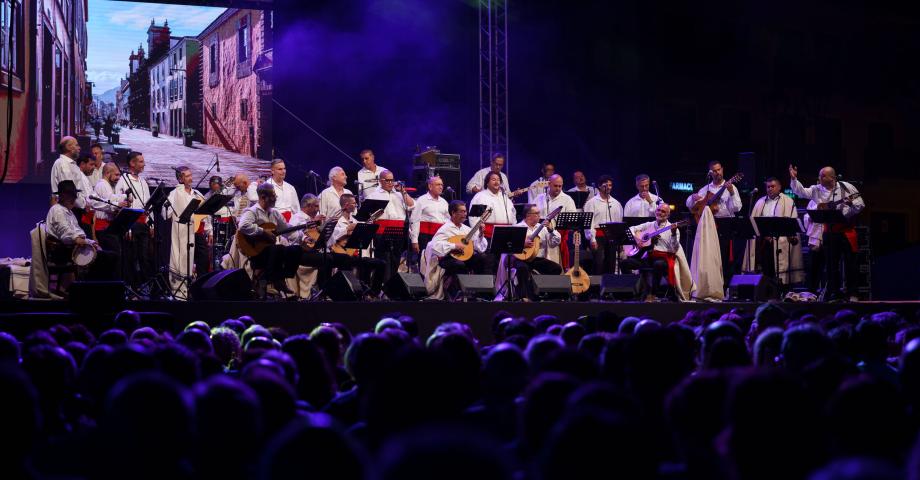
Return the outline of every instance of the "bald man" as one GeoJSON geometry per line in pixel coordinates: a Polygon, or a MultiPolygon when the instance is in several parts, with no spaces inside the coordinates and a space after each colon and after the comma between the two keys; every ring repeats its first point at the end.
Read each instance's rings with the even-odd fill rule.
{"type": "Polygon", "coordinates": [[[75,206],[82,209],[86,208],[86,198],[89,193],[83,188],[85,175],[78,166],[76,162],[80,155],[81,149],[76,139],[70,136],[65,136],[60,141],[57,148],[59,155],[52,166],[50,179],[51,191],[55,192],[61,181],[68,180],[72,180],[79,190],[77,198],[75,202],[75,206]]]}
{"type": "MultiPolygon", "coordinates": [[[[574,201],[568,194],[563,191],[564,182],[562,176],[558,174],[554,174],[548,177],[548,189],[546,193],[539,194],[535,199],[535,205],[539,209],[541,218],[545,218],[558,207],[562,207],[562,212],[577,212],[574,201]]],[[[562,235],[562,246],[552,247],[546,244],[545,258],[559,264],[565,269],[569,267],[568,262],[568,254],[566,242],[567,238],[567,232],[560,232],[562,235]]]]}
{"type": "Polygon", "coordinates": [[[857,274],[855,266],[855,253],[858,248],[855,227],[855,217],[865,208],[865,204],[852,184],[838,180],[834,168],[827,166],[819,170],[819,183],[807,188],[797,179],[797,167],[789,165],[790,187],[796,195],[812,200],[817,203],[840,202],[836,207],[848,221],[844,224],[825,225],[822,240],[827,275],[826,300],[855,300],[857,274]],[[840,265],[843,260],[846,285],[842,286],[840,265]]]}
{"type": "Polygon", "coordinates": [[[102,178],[94,185],[93,192],[96,197],[105,201],[92,201],[92,205],[95,212],[95,224],[96,238],[102,248],[115,254],[115,262],[114,271],[117,279],[123,279],[124,275],[121,268],[122,238],[107,232],[110,223],[121,209],[130,207],[131,203],[126,198],[125,193],[116,193],[115,188],[121,176],[121,172],[115,163],[110,162],[103,165],[102,172],[102,178]]]}

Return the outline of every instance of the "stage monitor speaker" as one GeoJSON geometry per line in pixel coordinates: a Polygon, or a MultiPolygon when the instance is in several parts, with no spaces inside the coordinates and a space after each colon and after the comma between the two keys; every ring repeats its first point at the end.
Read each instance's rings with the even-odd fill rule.
{"type": "Polygon", "coordinates": [[[478,275],[470,274],[468,275],[457,275],[457,281],[464,296],[471,298],[482,298],[492,300],[495,296],[496,291],[494,275],[478,275]]]}
{"type": "Polygon", "coordinates": [[[384,291],[387,297],[391,300],[410,300],[423,298],[427,296],[427,292],[424,280],[419,273],[415,273],[397,272],[384,286],[384,291]]]}
{"type": "Polygon", "coordinates": [[[737,274],[732,277],[729,287],[730,300],[766,301],[779,298],[779,291],[775,284],[773,279],[761,274],[737,274]]]}
{"type": "Polygon", "coordinates": [[[600,294],[602,299],[630,300],[636,298],[636,290],[639,280],[639,274],[621,274],[617,275],[611,274],[607,274],[602,277],[601,281],[600,294]]]}
{"type": "Polygon", "coordinates": [[[340,270],[326,283],[325,292],[330,299],[334,301],[359,301],[364,290],[363,284],[357,276],[350,270],[340,270]]]}
{"type": "Polygon", "coordinates": [[[568,299],[572,294],[571,281],[569,277],[564,275],[533,275],[532,277],[534,284],[534,294],[541,299],[568,299]]]}
{"type": "Polygon", "coordinates": [[[229,269],[217,272],[205,280],[201,287],[201,293],[200,297],[192,297],[196,300],[235,300],[239,301],[252,299],[253,296],[251,279],[244,269],[229,269]]]}
{"type": "Polygon", "coordinates": [[[120,281],[76,281],[69,287],[69,303],[74,313],[83,314],[89,313],[105,315],[121,311],[125,306],[126,291],[124,283],[120,281]]]}
{"type": "Polygon", "coordinates": [[[215,270],[198,276],[191,284],[188,289],[189,295],[191,300],[205,300],[204,295],[203,286],[213,276],[221,272],[221,270],[215,270]]]}

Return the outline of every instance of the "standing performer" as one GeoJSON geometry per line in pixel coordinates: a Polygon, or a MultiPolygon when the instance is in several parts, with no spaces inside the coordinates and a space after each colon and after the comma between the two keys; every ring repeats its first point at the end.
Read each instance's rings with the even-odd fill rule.
{"type": "MultiPolygon", "coordinates": [[[[188,288],[195,274],[193,264],[196,241],[196,237],[194,233],[194,222],[190,219],[190,223],[178,223],[179,217],[191,202],[196,199],[203,202],[204,198],[200,192],[192,188],[193,176],[189,166],[176,167],[176,178],[179,183],[168,197],[162,213],[164,218],[172,222],[169,267],[169,274],[170,283],[174,296],[179,299],[188,300],[188,288]]],[[[209,218],[201,220],[207,239],[207,245],[201,245],[204,249],[213,242],[213,233],[209,218]]]]}
{"type": "MultiPolygon", "coordinates": [[[[148,221],[146,213],[140,216],[130,230],[128,240],[123,250],[124,256],[126,280],[132,286],[136,287],[152,276],[155,272],[154,259],[150,252],[150,239],[153,235],[153,226],[148,227],[148,221]]],[[[131,208],[143,210],[150,197],[150,191],[147,182],[141,175],[145,167],[145,161],[142,153],[134,151],[128,154],[129,171],[127,175],[122,175],[115,187],[115,194],[125,194],[131,202],[131,208]]]]}
{"type": "MultiPolygon", "coordinates": [[[[461,242],[451,243],[450,239],[458,235],[467,236],[471,231],[471,227],[463,223],[467,218],[467,207],[461,200],[453,200],[449,205],[450,220],[440,227],[426,247],[423,256],[420,270],[424,273],[426,288],[429,298],[438,299],[443,299],[445,291],[444,284],[444,275],[454,275],[472,272],[479,274],[493,274],[495,265],[493,256],[484,253],[488,247],[488,243],[482,235],[483,226],[469,238],[473,246],[474,252],[470,259],[463,261],[453,257],[450,253],[464,250],[464,246],[461,242]]],[[[497,174],[494,174],[495,181],[499,182],[497,174]]]]}
{"type": "MultiPolygon", "coordinates": [[[[803,281],[804,275],[802,264],[802,251],[798,236],[779,238],[777,243],[770,237],[764,237],[757,239],[751,239],[747,243],[742,267],[743,271],[761,271],[768,277],[778,277],[784,286],[789,286],[803,281]],[[773,264],[778,263],[778,267],[773,264]]],[[[770,177],[765,182],[766,195],[756,202],[751,211],[751,217],[776,217],[799,218],[793,199],[783,193],[780,181],[774,177],[770,177]]]]}
{"type": "Polygon", "coordinates": [[[277,196],[276,208],[282,215],[286,221],[290,221],[291,216],[299,210],[299,197],[294,187],[289,183],[285,181],[286,175],[286,167],[283,159],[277,158],[271,161],[271,178],[266,182],[273,186],[277,196]]]}
{"type": "MultiPolygon", "coordinates": [[[[557,208],[561,206],[563,212],[576,212],[574,200],[567,194],[563,190],[563,180],[560,175],[555,174],[547,178],[549,182],[548,192],[537,196],[535,204],[540,211],[542,217],[544,218],[557,208]]],[[[568,231],[559,231],[562,238],[562,243],[558,246],[552,247],[547,244],[545,255],[546,258],[559,264],[564,268],[569,267],[569,255],[567,241],[568,231]]]]}
{"type": "Polygon", "coordinates": [[[52,193],[56,192],[61,181],[67,180],[71,180],[79,191],[78,196],[75,203],[75,207],[82,209],[86,207],[86,196],[89,192],[81,188],[84,184],[83,178],[85,175],[78,166],[76,161],[80,156],[81,150],[79,144],[75,138],[70,136],[66,136],[61,139],[58,145],[57,149],[60,156],[55,161],[52,167],[50,180],[52,193]]]}
{"type": "Polygon", "coordinates": [[[122,208],[128,208],[132,205],[127,199],[125,194],[115,194],[115,188],[122,174],[114,162],[109,162],[103,168],[103,177],[94,187],[95,196],[105,201],[94,201],[93,206],[95,213],[95,229],[97,241],[103,249],[114,253],[116,260],[114,270],[116,278],[123,278],[122,265],[122,238],[107,232],[108,227],[122,208]]]}
{"type": "Polygon", "coordinates": [[[654,217],[657,206],[660,201],[659,197],[649,192],[651,183],[650,178],[647,174],[640,174],[635,177],[635,183],[638,194],[627,201],[624,207],[624,217],[654,217]]]}
{"type": "Polygon", "coordinates": [[[91,158],[83,156],[77,159],[76,164],[81,174],[78,177],[79,183],[77,183],[79,191],[78,201],[82,201],[84,206],[82,208],[78,207],[75,213],[78,214],[78,220],[82,228],[90,239],[93,235],[93,230],[94,214],[92,204],[88,197],[93,191],[94,184],[91,182],[90,177],[94,170],[94,162],[91,158]]]}
{"type": "Polygon", "coordinates": [[[388,170],[383,167],[375,163],[375,156],[372,150],[366,149],[360,152],[360,158],[364,167],[357,172],[357,182],[359,194],[359,198],[363,200],[369,192],[373,191],[376,187],[380,186],[379,178],[382,172],[388,170]]]}
{"type": "Polygon", "coordinates": [[[448,202],[441,195],[444,189],[443,179],[434,175],[427,180],[428,192],[416,199],[416,205],[412,212],[410,223],[410,238],[413,247],[413,251],[417,254],[424,250],[429,242],[440,227],[451,219],[448,210],[448,202]]]}
{"type": "Polygon", "coordinates": [[[239,173],[233,177],[233,189],[229,194],[233,195],[233,200],[227,205],[231,205],[231,216],[238,220],[240,216],[245,209],[258,202],[258,197],[255,184],[251,182],[249,176],[244,173],[239,173]]]}
{"type": "MultiPolygon", "coordinates": [[[[586,177],[582,171],[576,170],[573,174],[573,180],[574,186],[566,191],[569,192],[588,192],[588,202],[598,194],[598,189],[593,186],[586,185],[586,177]]],[[[582,209],[578,211],[584,211],[582,209]]]]}
{"type": "MultiPolygon", "coordinates": [[[[511,261],[516,273],[517,287],[521,289],[523,299],[532,301],[537,299],[534,293],[532,276],[534,271],[544,275],[560,275],[563,270],[558,263],[546,258],[546,249],[540,248],[535,257],[525,261],[519,259],[513,255],[503,254],[497,272],[500,277],[506,270],[506,262],[511,261]]],[[[516,225],[528,228],[525,238],[525,248],[531,248],[534,242],[531,238],[541,224],[542,226],[538,235],[540,245],[546,245],[551,248],[560,246],[562,238],[558,230],[552,230],[546,220],[540,221],[541,212],[534,204],[527,204],[525,208],[525,219],[516,225]]],[[[499,278],[496,282],[500,285],[505,282],[503,278],[499,278]]],[[[507,294],[505,300],[510,300],[507,294]]]]}
{"type": "Polygon", "coordinates": [[[613,273],[618,256],[618,250],[612,243],[607,241],[604,230],[600,227],[606,223],[623,221],[623,209],[620,203],[611,195],[613,186],[612,179],[609,175],[602,175],[598,180],[598,195],[588,200],[584,207],[584,211],[592,213],[591,229],[584,232],[585,237],[590,244],[594,261],[594,274],[613,273]]]}
{"type": "Polygon", "coordinates": [[[373,189],[367,193],[366,198],[376,200],[385,200],[389,202],[384,210],[384,214],[377,220],[379,225],[378,236],[374,241],[374,257],[384,261],[388,265],[383,281],[387,281],[396,272],[400,262],[400,257],[406,246],[406,238],[402,237],[401,241],[397,242],[383,240],[379,235],[385,227],[405,229],[408,216],[415,206],[415,202],[401,186],[397,185],[393,173],[383,168],[379,174],[380,186],[373,189]]]}
{"type": "MultiPolygon", "coordinates": [[[[816,223],[811,221],[810,215],[806,213],[803,217],[803,225],[805,229],[809,248],[809,264],[806,279],[807,288],[811,292],[817,292],[821,287],[824,281],[824,267],[825,259],[822,245],[824,230],[824,224],[816,223]]],[[[813,210],[818,208],[818,201],[810,200],[805,210],[813,210]]]]}
{"type": "Polygon", "coordinates": [[[813,200],[818,203],[818,209],[826,208],[840,210],[849,223],[825,226],[822,241],[825,254],[825,263],[827,274],[826,299],[831,300],[855,300],[856,280],[857,275],[854,255],[858,248],[855,226],[855,217],[865,208],[865,204],[856,188],[852,184],[838,180],[835,170],[830,165],[819,170],[819,183],[807,188],[802,185],[797,178],[797,168],[790,165],[791,188],[796,195],[813,200]],[[846,285],[841,286],[841,262],[843,262],[846,285]]]}
{"type": "Polygon", "coordinates": [[[103,169],[105,163],[104,158],[104,151],[101,145],[97,143],[95,143],[90,146],[91,158],[94,169],[89,176],[91,185],[95,186],[102,178],[104,174],[103,169]]]}
{"type": "MultiPolygon", "coordinates": [[[[492,213],[485,223],[482,235],[489,240],[492,236],[493,230],[495,225],[512,225],[516,223],[516,212],[514,206],[507,193],[507,190],[503,190],[500,174],[493,172],[489,172],[484,178],[484,189],[475,195],[470,203],[470,210],[476,205],[483,205],[487,208],[492,208],[492,213]]],[[[469,217],[469,222],[472,225],[479,221],[479,217],[469,217]]],[[[466,209],[464,209],[464,217],[466,217],[466,209]]]]}
{"type": "MultiPolygon", "coordinates": [[[[713,216],[717,218],[732,217],[742,208],[742,204],[739,191],[734,185],[728,184],[721,196],[713,206],[713,216]]],[[[708,165],[711,182],[689,197],[686,202],[686,207],[691,208],[699,201],[705,198],[708,192],[716,194],[726,182],[722,165],[719,161],[711,161],[708,165]]],[[[734,269],[733,239],[719,232],[718,237],[722,261],[723,285],[729,285],[734,269]]]]}
{"type": "Polygon", "coordinates": [[[484,190],[484,187],[487,174],[492,173],[500,175],[500,185],[506,192],[510,191],[509,181],[507,177],[502,171],[505,163],[505,159],[504,155],[500,153],[496,153],[492,157],[490,166],[479,170],[474,175],[468,182],[466,186],[466,193],[475,194],[484,190]]]}
{"type": "Polygon", "coordinates": [[[352,192],[345,187],[347,181],[347,177],[344,170],[341,167],[337,166],[330,169],[328,174],[329,182],[329,186],[321,192],[319,197],[320,205],[319,213],[326,217],[331,217],[341,209],[340,204],[340,198],[345,194],[352,195],[352,192]]]}
{"type": "Polygon", "coordinates": [[[541,176],[530,184],[527,191],[528,199],[528,203],[535,204],[538,196],[546,193],[549,187],[549,180],[555,173],[555,167],[553,162],[544,162],[541,171],[541,176]]]}
{"type": "MultiPolygon", "coordinates": [[[[351,256],[344,254],[332,253],[337,268],[358,268],[362,282],[370,286],[368,293],[369,301],[380,297],[386,266],[385,261],[375,258],[356,256],[351,256]]],[[[357,204],[354,195],[348,193],[342,195],[340,199],[341,215],[328,241],[329,249],[341,240],[345,241],[359,223],[353,216],[357,208],[357,204]]]]}

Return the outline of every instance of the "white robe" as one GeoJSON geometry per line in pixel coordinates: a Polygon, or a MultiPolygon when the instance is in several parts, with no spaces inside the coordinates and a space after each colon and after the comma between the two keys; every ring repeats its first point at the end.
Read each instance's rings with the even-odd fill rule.
{"type": "MultiPolygon", "coordinates": [[[[691,300],[691,294],[695,289],[693,278],[690,267],[680,243],[680,232],[676,230],[663,233],[653,249],[672,253],[676,256],[673,269],[676,281],[676,285],[673,286],[677,299],[682,302],[686,302],[691,300]]],[[[649,230],[653,231],[659,228],[656,220],[631,227],[630,229],[634,236],[640,235],[645,231],[649,230]]]]}
{"type": "MultiPolygon", "coordinates": [[[[420,261],[420,272],[424,276],[426,289],[430,299],[442,300],[444,296],[443,282],[444,270],[437,264],[441,258],[451,252],[454,247],[448,240],[451,236],[468,234],[472,228],[464,224],[458,226],[449,221],[440,227],[422,253],[420,261]]],[[[479,252],[484,252],[489,244],[478,232],[472,236],[474,251],[479,252]]]]}
{"type": "MultiPolygon", "coordinates": [[[[163,217],[172,223],[169,271],[170,285],[177,299],[188,299],[188,285],[182,281],[186,276],[191,277],[195,276],[194,263],[195,239],[194,222],[183,224],[178,223],[179,217],[193,199],[204,201],[202,194],[193,188],[190,193],[186,191],[184,185],[178,185],[167,197],[170,206],[164,206],[163,217]],[[193,245],[187,249],[187,244],[193,245]]],[[[206,234],[210,234],[212,227],[208,217],[202,221],[206,234]]]]}
{"type": "Polygon", "coordinates": [[[690,269],[693,283],[695,284],[695,290],[690,293],[693,298],[709,301],[722,301],[724,297],[724,280],[722,274],[722,266],[721,251],[715,223],[711,209],[705,207],[698,223],[694,243],[690,269]]]}
{"type": "MultiPolygon", "coordinates": [[[[777,256],[777,245],[773,244],[770,253],[778,264],[776,269],[783,284],[788,285],[804,281],[804,272],[802,258],[801,241],[793,246],[785,236],[778,241],[779,252],[777,256]]],[[[792,199],[784,194],[780,193],[775,208],[764,211],[767,196],[760,198],[755,204],[751,212],[752,217],[762,216],[798,218],[798,214],[792,199]]],[[[743,259],[742,270],[746,272],[755,271],[757,266],[755,253],[756,239],[751,239],[746,242],[745,253],[743,259]]]]}

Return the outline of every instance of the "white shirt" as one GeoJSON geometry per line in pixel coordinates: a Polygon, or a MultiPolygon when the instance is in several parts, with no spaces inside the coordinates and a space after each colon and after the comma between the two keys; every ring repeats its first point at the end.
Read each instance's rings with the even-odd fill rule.
{"type": "Polygon", "coordinates": [[[334,187],[330,186],[325,189],[321,192],[319,197],[320,205],[319,213],[327,217],[332,217],[341,210],[340,201],[340,196],[346,193],[351,194],[353,193],[347,189],[343,189],[341,193],[337,192],[334,187]]]}
{"type": "MultiPolygon", "coordinates": [[[[406,220],[406,206],[402,194],[393,189],[392,191],[388,192],[381,187],[378,187],[366,192],[365,199],[372,200],[385,200],[389,201],[384,210],[384,214],[379,218],[385,220],[406,220]]],[[[408,206],[408,210],[412,210],[414,206],[408,206]]]]}
{"type": "Polygon", "coordinates": [[[347,230],[349,225],[358,223],[352,214],[347,217],[343,214],[337,222],[332,233],[327,242],[328,247],[333,247],[338,240],[348,233],[347,230]]]}
{"type": "MultiPolygon", "coordinates": [[[[465,224],[456,225],[451,221],[449,221],[441,226],[428,244],[426,248],[430,249],[439,257],[443,257],[453,251],[456,245],[448,240],[455,235],[466,235],[470,232],[471,227],[465,224]]],[[[471,238],[475,252],[485,252],[488,246],[487,240],[481,236],[478,230],[471,238]]]]}
{"type": "MultiPolygon", "coordinates": [[[[280,212],[273,208],[267,212],[257,203],[246,209],[240,217],[239,224],[239,231],[245,235],[252,236],[260,234],[264,231],[259,225],[265,223],[274,223],[276,226],[276,231],[285,229],[290,226],[284,219],[280,212]]],[[[298,230],[284,235],[284,237],[290,241],[294,242],[298,241],[302,232],[298,230]]]]}
{"type": "MultiPolygon", "coordinates": [[[[561,236],[558,230],[554,230],[551,232],[543,227],[538,235],[541,243],[541,247],[537,253],[537,257],[546,258],[546,249],[557,247],[561,244],[561,236]]],[[[528,226],[524,220],[515,225],[527,228],[526,238],[530,238],[541,224],[538,222],[532,227],[528,226]]]]}
{"type": "MultiPolygon", "coordinates": [[[[483,185],[486,176],[491,170],[491,166],[478,170],[468,182],[466,186],[466,193],[473,193],[473,187],[477,186],[481,189],[486,190],[483,185]]],[[[504,172],[500,172],[501,182],[506,192],[511,192],[508,179],[504,172]]]]}
{"type": "Polygon", "coordinates": [[[303,225],[315,221],[315,217],[311,217],[301,210],[296,213],[292,215],[289,224],[292,226],[296,226],[303,225]]]}
{"type": "MultiPolygon", "coordinates": [[[[296,190],[292,185],[285,181],[280,184],[276,183],[272,178],[267,181],[273,187],[277,198],[275,208],[281,212],[289,212],[292,214],[300,210],[300,202],[296,190]]],[[[256,202],[258,198],[256,197],[256,202]]]]}
{"type": "MultiPolygon", "coordinates": [[[[94,193],[97,197],[117,205],[124,201],[126,194],[115,194],[115,188],[108,180],[102,179],[95,184],[94,193]]],[[[95,211],[96,218],[101,220],[112,221],[120,210],[118,207],[110,205],[104,202],[92,201],[92,207],[95,211]]]]}
{"type": "Polygon", "coordinates": [[[46,218],[46,229],[47,233],[65,244],[70,245],[74,244],[79,237],[86,238],[85,232],[81,228],[74,213],[69,209],[60,204],[55,204],[50,208],[46,218]]]}
{"type": "MultiPolygon", "coordinates": [[[[820,184],[816,184],[810,187],[804,187],[796,178],[790,182],[790,186],[795,194],[801,197],[813,200],[819,204],[844,199],[858,192],[852,184],[840,181],[837,182],[832,190],[827,189],[820,184]]],[[[852,205],[842,204],[837,208],[848,219],[856,215],[865,208],[865,204],[861,196],[852,200],[852,205]]]]}
{"type": "Polygon", "coordinates": [[[136,195],[132,194],[133,198],[133,202],[130,208],[139,209],[143,209],[150,196],[150,192],[149,187],[145,180],[141,177],[129,173],[121,176],[115,188],[115,193],[122,194],[127,194],[132,192],[131,186],[136,195]]]}
{"type": "MultiPolygon", "coordinates": [[[[188,192],[183,184],[179,184],[170,193],[167,198],[169,205],[164,204],[162,215],[164,219],[176,222],[188,206],[195,198],[204,203],[204,196],[197,190],[193,188],[188,192]]],[[[208,216],[202,222],[206,233],[212,231],[212,226],[208,216]]]]}
{"type": "Polygon", "coordinates": [[[86,200],[91,188],[84,188],[88,183],[88,179],[79,168],[74,160],[67,156],[61,155],[53,164],[51,172],[51,191],[56,192],[60,182],[66,180],[71,180],[77,189],[81,190],[77,195],[75,206],[79,208],[85,208],[87,204],[86,200]]]}
{"type": "Polygon", "coordinates": [[[542,218],[544,218],[558,207],[562,206],[562,212],[576,212],[575,204],[573,199],[569,195],[564,192],[560,192],[555,198],[550,197],[548,207],[547,204],[547,194],[540,194],[535,200],[535,204],[539,210],[542,218]]]}
{"type": "MultiPolygon", "coordinates": [[[[593,198],[598,195],[598,190],[594,187],[586,185],[585,190],[581,190],[576,186],[571,188],[566,191],[569,192],[587,192],[588,194],[586,199],[585,204],[593,198]]],[[[577,211],[584,211],[584,207],[583,207],[577,211]]],[[[574,195],[573,198],[574,201],[574,195]]]]}
{"type": "Polygon", "coordinates": [[[621,204],[611,196],[606,201],[599,195],[588,200],[585,204],[584,211],[592,213],[591,229],[584,231],[585,238],[590,242],[595,241],[596,230],[601,225],[606,223],[623,221],[623,210],[621,204]]]}
{"type": "MultiPolygon", "coordinates": [[[[668,230],[659,234],[659,238],[652,249],[659,251],[676,254],[680,246],[680,233],[678,229],[668,230]]],[[[646,232],[650,233],[672,224],[666,220],[660,223],[656,220],[638,225],[631,228],[632,232],[634,236],[639,236],[646,232]]]]}
{"type": "Polygon", "coordinates": [[[90,175],[88,175],[91,185],[95,186],[98,181],[102,179],[103,174],[104,162],[103,165],[98,168],[94,168],[90,175]]]}
{"type": "MultiPolygon", "coordinates": [[[[718,212],[714,212],[714,217],[733,217],[735,213],[741,210],[742,204],[740,196],[739,189],[735,186],[730,193],[727,187],[717,202],[719,206],[718,212]]],[[[715,194],[720,190],[725,181],[716,186],[710,183],[700,189],[697,193],[698,196],[705,198],[708,192],[715,194]]],[[[695,202],[693,201],[692,195],[687,198],[686,205],[688,208],[692,208],[695,202]]]]}
{"type": "MultiPolygon", "coordinates": [[[[470,212],[472,209],[473,205],[484,205],[488,208],[492,208],[492,212],[485,223],[492,224],[511,225],[517,222],[515,209],[512,201],[500,192],[493,194],[490,190],[486,189],[477,193],[470,202],[470,212]]],[[[469,224],[474,225],[478,222],[479,217],[469,217],[469,224]]]]}
{"type": "Polygon", "coordinates": [[[537,198],[548,190],[548,182],[545,178],[541,177],[533,181],[528,187],[527,193],[528,203],[534,204],[537,198]],[[543,185],[540,185],[542,181],[543,185]]]}
{"type": "Polygon", "coordinates": [[[359,185],[364,186],[359,191],[363,199],[373,190],[379,186],[378,178],[381,172],[385,170],[385,168],[377,164],[374,171],[371,171],[366,168],[360,169],[357,174],[357,178],[359,185]]]}
{"type": "Polygon", "coordinates": [[[415,207],[412,211],[410,222],[410,235],[411,243],[418,243],[421,222],[430,222],[444,224],[450,221],[450,217],[448,211],[449,203],[442,197],[434,198],[428,192],[416,199],[415,207]]]}
{"type": "Polygon", "coordinates": [[[654,217],[657,206],[658,197],[650,192],[648,197],[651,199],[651,203],[644,199],[638,194],[628,200],[624,208],[623,217],[654,217]]]}

